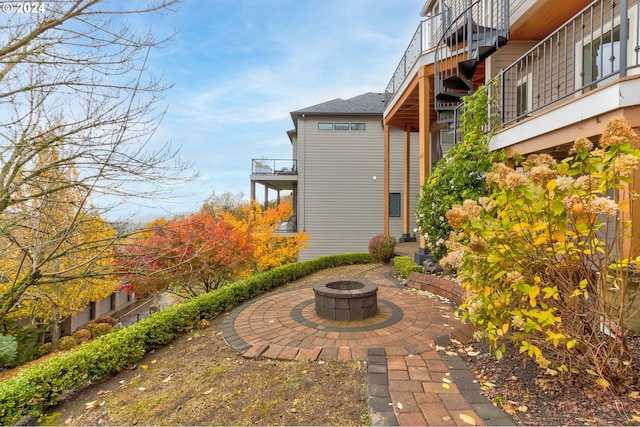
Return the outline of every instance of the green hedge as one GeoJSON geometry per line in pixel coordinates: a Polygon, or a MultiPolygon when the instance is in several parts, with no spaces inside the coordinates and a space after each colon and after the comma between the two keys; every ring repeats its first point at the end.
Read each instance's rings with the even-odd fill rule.
{"type": "Polygon", "coordinates": [[[399,256],[394,258],[394,271],[406,280],[411,272],[415,272],[424,273],[424,267],[414,262],[410,257],[406,256],[399,256]]]}
{"type": "Polygon", "coordinates": [[[75,349],[55,356],[25,369],[15,376],[0,383],[0,425],[11,425],[26,416],[39,418],[47,408],[59,404],[62,395],[68,391],[80,389],[92,381],[118,372],[142,358],[146,352],[170,342],[183,333],[192,329],[203,319],[209,319],[241,302],[320,270],[345,265],[371,263],[373,258],[367,253],[336,255],[286,265],[252,276],[206,294],[201,295],[181,304],[163,310],[129,327],[98,338],[75,349]]]}

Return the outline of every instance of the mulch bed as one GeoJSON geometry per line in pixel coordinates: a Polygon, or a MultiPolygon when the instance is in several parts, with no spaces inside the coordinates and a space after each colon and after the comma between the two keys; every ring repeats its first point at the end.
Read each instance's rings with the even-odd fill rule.
{"type": "MultiPolygon", "coordinates": [[[[517,425],[640,425],[640,395],[638,386],[633,386],[618,394],[604,390],[594,383],[593,379],[587,375],[550,375],[536,365],[535,361],[520,353],[513,345],[508,347],[502,359],[497,361],[485,343],[474,343],[470,345],[453,344],[451,349],[464,358],[480,384],[484,394],[497,405],[501,405],[505,411],[511,415],[517,425]]],[[[636,361],[640,361],[640,336],[629,337],[628,347],[637,356],[636,361]]]]}

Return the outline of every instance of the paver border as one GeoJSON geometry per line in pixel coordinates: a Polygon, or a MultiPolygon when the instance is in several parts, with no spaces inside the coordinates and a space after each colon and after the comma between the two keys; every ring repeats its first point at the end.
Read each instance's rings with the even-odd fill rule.
{"type": "Polygon", "coordinates": [[[314,298],[294,306],[291,312],[291,317],[297,322],[305,326],[323,331],[336,332],[362,332],[371,331],[382,328],[385,328],[397,323],[403,319],[404,314],[401,308],[395,304],[385,299],[378,299],[378,303],[386,304],[391,310],[391,316],[387,319],[377,324],[360,326],[347,327],[343,327],[324,325],[309,320],[302,315],[302,310],[314,302],[314,298]]]}

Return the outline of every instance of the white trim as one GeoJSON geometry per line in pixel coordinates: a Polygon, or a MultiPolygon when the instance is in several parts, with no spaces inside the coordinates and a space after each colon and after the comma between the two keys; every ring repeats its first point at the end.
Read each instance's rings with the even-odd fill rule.
{"type": "Polygon", "coordinates": [[[571,102],[566,103],[559,107],[532,117],[494,135],[489,144],[490,151],[502,149],[541,136],[545,134],[580,122],[617,109],[640,105],[640,78],[611,84],[603,88],[600,88],[590,92],[571,102]]]}

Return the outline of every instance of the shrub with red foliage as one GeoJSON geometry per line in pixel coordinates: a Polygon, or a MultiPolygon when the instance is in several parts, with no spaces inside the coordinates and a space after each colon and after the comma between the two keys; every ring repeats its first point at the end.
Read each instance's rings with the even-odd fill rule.
{"type": "Polygon", "coordinates": [[[374,261],[379,262],[384,264],[388,264],[393,257],[396,241],[395,237],[388,235],[380,234],[373,237],[370,241],[368,247],[368,251],[374,261]]]}

